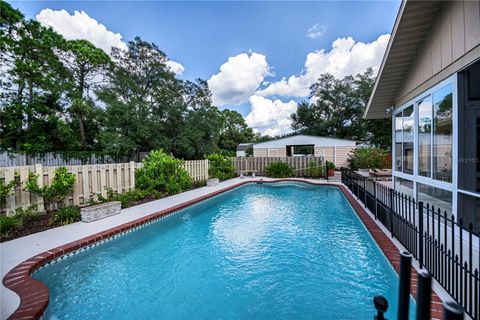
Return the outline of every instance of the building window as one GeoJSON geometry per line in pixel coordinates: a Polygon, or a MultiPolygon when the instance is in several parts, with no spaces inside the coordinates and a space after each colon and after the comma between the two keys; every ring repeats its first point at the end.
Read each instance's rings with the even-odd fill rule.
{"type": "Polygon", "coordinates": [[[402,147],[403,135],[403,129],[402,112],[400,112],[395,115],[395,124],[394,122],[395,128],[395,170],[401,172],[402,170],[402,155],[403,151],[402,147]]]}
{"type": "Polygon", "coordinates": [[[405,179],[399,177],[395,177],[394,180],[394,190],[412,198],[414,197],[413,181],[405,179]]]}
{"type": "Polygon", "coordinates": [[[403,110],[403,172],[409,174],[413,174],[414,164],[414,143],[413,145],[414,137],[414,111],[413,104],[403,110]]]}
{"type": "Polygon", "coordinates": [[[422,100],[418,102],[418,174],[422,176],[429,177],[431,176],[431,157],[432,141],[431,137],[432,131],[432,107],[431,96],[429,95],[422,100]]]}
{"type": "Polygon", "coordinates": [[[414,164],[414,107],[411,105],[395,115],[395,170],[409,174],[413,174],[414,164]]]}
{"type": "Polygon", "coordinates": [[[434,141],[433,154],[433,178],[437,180],[448,182],[452,182],[452,148],[453,132],[452,119],[453,115],[452,102],[452,85],[447,85],[433,93],[434,107],[434,124],[433,137],[434,141]]]}
{"type": "Polygon", "coordinates": [[[428,204],[431,206],[433,206],[436,212],[437,212],[440,207],[443,216],[444,211],[446,211],[448,216],[451,216],[452,210],[452,194],[450,191],[438,188],[428,185],[417,183],[417,201],[423,201],[425,206],[428,204]]]}

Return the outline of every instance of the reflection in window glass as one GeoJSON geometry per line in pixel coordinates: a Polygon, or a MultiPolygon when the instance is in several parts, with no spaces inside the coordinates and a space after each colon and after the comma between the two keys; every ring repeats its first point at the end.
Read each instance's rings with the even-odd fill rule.
{"type": "Polygon", "coordinates": [[[418,170],[418,174],[422,176],[431,177],[431,143],[432,121],[432,107],[431,96],[428,96],[422,100],[418,104],[418,170]]]}
{"type": "Polygon", "coordinates": [[[402,152],[403,154],[402,146],[403,136],[402,131],[403,127],[402,118],[402,112],[399,112],[399,113],[395,115],[395,164],[395,170],[398,171],[402,171],[402,152]]]}
{"type": "Polygon", "coordinates": [[[403,172],[409,174],[413,174],[414,150],[413,140],[414,140],[414,112],[413,105],[404,109],[403,114],[403,172]]]}
{"type": "Polygon", "coordinates": [[[452,181],[452,136],[453,133],[452,122],[453,111],[452,106],[452,85],[448,85],[433,93],[434,105],[434,126],[433,137],[434,141],[433,158],[433,178],[441,181],[450,182],[452,181]]]}
{"type": "Polygon", "coordinates": [[[423,201],[426,207],[427,203],[431,206],[434,206],[435,210],[441,209],[441,212],[447,211],[449,217],[451,216],[452,208],[452,192],[431,186],[418,183],[417,182],[417,201],[423,201]]]}
{"type": "Polygon", "coordinates": [[[394,182],[394,187],[395,191],[399,192],[407,196],[409,196],[413,198],[413,181],[412,181],[397,177],[395,177],[394,182]]]}

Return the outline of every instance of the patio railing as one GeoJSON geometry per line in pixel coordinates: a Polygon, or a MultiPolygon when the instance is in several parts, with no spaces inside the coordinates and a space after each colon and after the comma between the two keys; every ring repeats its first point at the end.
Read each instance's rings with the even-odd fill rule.
{"type": "Polygon", "coordinates": [[[479,273],[480,263],[480,238],[478,233],[474,232],[472,223],[465,225],[461,219],[457,219],[446,211],[398,192],[382,184],[347,169],[341,169],[342,181],[350,190],[374,215],[389,231],[418,261],[420,266],[428,270],[432,275],[443,287],[465,310],[474,319],[480,319],[480,277],[479,273]]]}

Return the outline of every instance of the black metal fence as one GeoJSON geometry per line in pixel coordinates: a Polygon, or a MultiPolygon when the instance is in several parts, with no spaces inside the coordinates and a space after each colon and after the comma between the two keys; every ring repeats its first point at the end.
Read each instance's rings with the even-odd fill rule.
{"type": "MultiPolygon", "coordinates": [[[[410,305],[409,307],[410,299],[411,275],[412,254],[403,251],[400,255],[400,270],[399,283],[397,320],[407,320],[411,317],[409,315],[410,305]]],[[[431,289],[432,285],[431,274],[425,269],[421,269],[417,274],[417,295],[416,320],[430,320],[432,315],[431,312],[431,289]]],[[[443,320],[464,320],[464,310],[459,304],[451,300],[443,302],[443,320]]],[[[382,296],[375,296],[373,302],[377,313],[374,317],[374,320],[388,320],[383,316],[388,309],[388,300],[382,296]]]]}
{"type": "Polygon", "coordinates": [[[416,200],[368,178],[347,169],[341,169],[342,181],[350,190],[374,215],[389,231],[418,261],[421,266],[429,271],[432,275],[443,287],[465,310],[474,319],[480,319],[480,277],[479,273],[480,263],[480,236],[474,232],[472,223],[466,227],[461,219],[457,219],[446,211],[416,200]]]}

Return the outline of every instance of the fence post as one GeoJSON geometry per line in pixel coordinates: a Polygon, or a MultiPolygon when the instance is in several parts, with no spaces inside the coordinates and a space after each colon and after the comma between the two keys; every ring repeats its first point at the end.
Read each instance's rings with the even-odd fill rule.
{"type": "Polygon", "coordinates": [[[406,251],[401,253],[400,258],[400,268],[399,291],[398,309],[398,313],[397,320],[408,320],[409,314],[410,291],[411,269],[411,265],[412,255],[406,251]]]}
{"type": "Polygon", "coordinates": [[[444,315],[443,319],[446,320],[463,320],[464,318],[464,311],[462,307],[457,303],[455,301],[451,300],[444,303],[443,304],[444,315]]]}
{"type": "Polygon", "coordinates": [[[423,217],[423,202],[419,200],[418,205],[418,233],[419,231],[418,238],[419,250],[418,259],[420,267],[421,269],[423,266],[424,246],[423,239],[424,227],[423,222],[424,224],[423,217]]]}
{"type": "Polygon", "coordinates": [[[421,269],[418,273],[417,303],[416,320],[430,320],[431,310],[430,305],[431,307],[431,282],[432,284],[431,275],[426,269],[421,269]]]}
{"type": "Polygon", "coordinates": [[[366,183],[367,179],[367,178],[364,177],[363,181],[364,183],[363,182],[364,192],[364,206],[367,207],[367,181],[366,183]]]}
{"type": "Polygon", "coordinates": [[[374,320],[385,320],[384,313],[387,311],[388,307],[388,303],[387,299],[382,296],[375,296],[373,300],[376,311],[377,309],[377,314],[374,318],[374,320]]]}
{"type": "MultiPolygon", "coordinates": [[[[5,205],[6,215],[8,216],[15,213],[16,205],[16,190],[13,190],[6,196],[5,201],[5,205]]],[[[5,184],[7,184],[15,178],[15,171],[13,167],[7,167],[5,170],[5,184]]]]}
{"type": "Polygon", "coordinates": [[[205,161],[205,166],[204,170],[205,170],[204,176],[205,180],[208,180],[209,176],[209,161],[207,158],[205,161]]]}
{"type": "Polygon", "coordinates": [[[374,179],[373,182],[373,190],[374,204],[375,208],[374,209],[374,216],[377,221],[377,209],[378,203],[377,198],[376,183],[374,179]]]}
{"type": "MultiPolygon", "coordinates": [[[[43,186],[43,165],[41,164],[36,164],[35,167],[35,173],[37,176],[37,183],[40,188],[44,187],[43,186]]],[[[41,212],[45,211],[44,204],[44,200],[42,196],[38,195],[36,195],[36,201],[38,208],[38,210],[43,211],[41,212]]]]}
{"type": "Polygon", "coordinates": [[[130,184],[129,189],[134,189],[135,187],[135,163],[134,161],[130,161],[129,165],[130,171],[129,169],[130,179],[130,184]]]}
{"type": "Polygon", "coordinates": [[[390,229],[392,238],[394,238],[393,225],[394,206],[394,191],[393,189],[389,189],[390,203],[390,229]]]}

